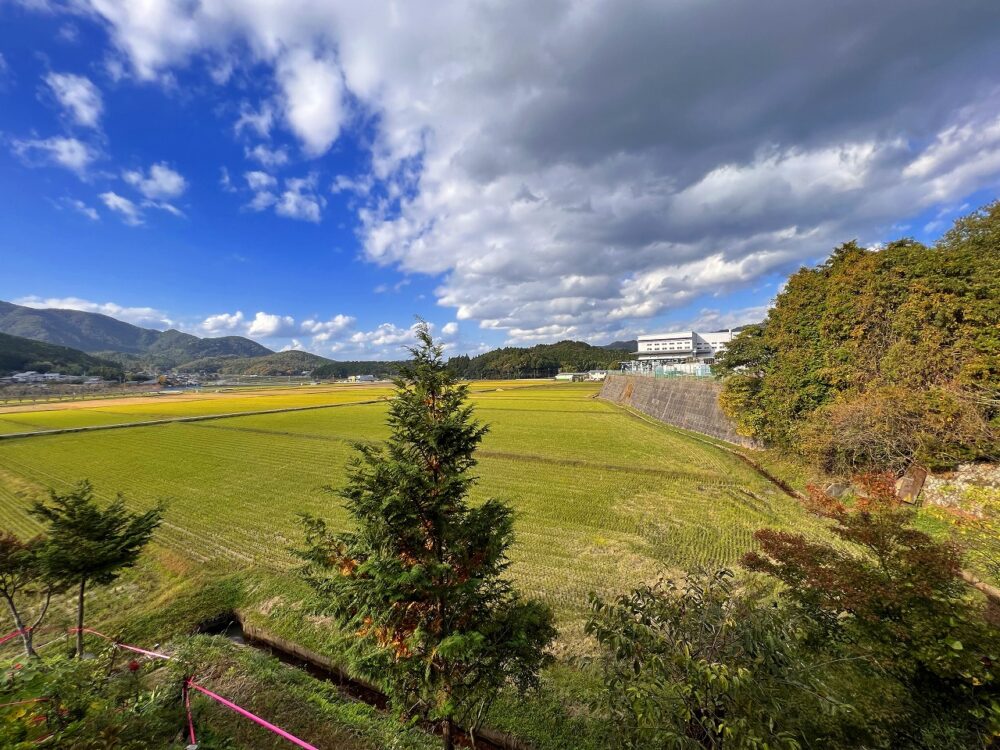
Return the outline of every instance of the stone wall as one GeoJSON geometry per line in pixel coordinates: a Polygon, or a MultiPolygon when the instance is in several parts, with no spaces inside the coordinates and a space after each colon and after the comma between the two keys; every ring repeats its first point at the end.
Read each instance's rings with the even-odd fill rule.
{"type": "Polygon", "coordinates": [[[740,446],[755,447],[753,441],[738,434],[733,424],[719,406],[718,399],[722,385],[714,379],[691,377],[678,377],[666,379],[638,376],[613,375],[609,374],[602,387],[599,397],[620,405],[627,406],[670,425],[697,432],[740,446]]]}

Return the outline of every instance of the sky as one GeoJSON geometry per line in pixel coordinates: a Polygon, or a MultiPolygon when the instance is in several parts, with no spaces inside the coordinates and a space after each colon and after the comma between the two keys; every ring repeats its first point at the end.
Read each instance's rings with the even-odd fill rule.
{"type": "Polygon", "coordinates": [[[1000,7],[996,0],[844,0],[834,3],[722,0],[424,1],[236,0],[0,0],[0,298],[22,304],[92,310],[148,327],[180,329],[204,336],[244,334],[274,349],[301,348],[335,359],[398,358],[417,315],[429,321],[450,354],[573,338],[599,344],[669,328],[713,330],[760,320],[789,273],[823,260],[837,244],[854,238],[870,247],[904,236],[931,243],[958,216],[996,199],[1000,176],[1000,7]]]}

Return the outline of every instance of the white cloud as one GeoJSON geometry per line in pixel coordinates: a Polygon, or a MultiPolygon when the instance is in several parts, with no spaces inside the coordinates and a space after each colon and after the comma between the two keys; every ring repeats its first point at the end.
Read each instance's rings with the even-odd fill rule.
{"type": "Polygon", "coordinates": [[[131,226],[138,226],[144,223],[142,213],[138,206],[130,200],[113,192],[107,191],[99,196],[107,208],[121,215],[123,222],[131,226]]]}
{"type": "Polygon", "coordinates": [[[103,105],[101,93],[89,79],[83,76],[67,73],[57,73],[51,72],[44,77],[46,83],[60,104],[71,116],[76,123],[82,126],[94,128],[98,127],[103,105]]]}
{"type": "Polygon", "coordinates": [[[276,186],[277,182],[276,178],[269,174],[261,171],[249,171],[244,173],[244,177],[250,189],[256,191],[266,190],[276,186]]]}
{"type": "Polygon", "coordinates": [[[93,221],[98,221],[100,217],[96,209],[77,199],[66,199],[66,204],[79,213],[93,221]]]}
{"type": "Polygon", "coordinates": [[[272,206],[277,202],[278,198],[275,194],[269,191],[262,191],[255,194],[252,200],[247,204],[247,208],[259,212],[264,210],[272,206]]]}
{"type": "Polygon", "coordinates": [[[295,322],[293,317],[276,315],[263,312],[257,312],[254,318],[250,323],[246,334],[250,336],[268,337],[288,335],[295,332],[295,322]]]}
{"type": "Polygon", "coordinates": [[[335,335],[341,333],[350,328],[355,321],[355,317],[339,314],[326,321],[322,321],[314,319],[308,319],[302,322],[301,327],[302,331],[312,335],[314,343],[319,342],[325,342],[335,335]]]}
{"type": "MultiPolygon", "coordinates": [[[[333,181],[332,191],[353,193],[366,258],[374,263],[441,278],[435,300],[465,319],[516,338],[600,335],[646,322],[707,295],[722,294],[820,257],[843,239],[880,240],[892,224],[1000,181],[1000,96],[996,90],[995,10],[985,2],[956,5],[944,26],[936,9],[896,0],[808,8],[795,0],[777,0],[769,16],[752,4],[633,2],[625,13],[615,2],[479,4],[460,2],[360,4],[297,0],[293,3],[89,0],[137,77],[153,81],[171,69],[239,50],[274,76],[261,89],[276,92],[274,120],[290,129],[308,156],[322,155],[355,120],[370,157],[369,173],[333,181]],[[720,12],[739,36],[717,32],[720,12]]],[[[260,194],[283,215],[318,222],[324,206],[311,189],[287,187],[260,194]]],[[[263,165],[272,151],[246,152],[263,165]]],[[[248,120],[240,133],[260,133],[248,120]]]]}
{"type": "Polygon", "coordinates": [[[199,327],[206,333],[213,335],[223,334],[232,332],[242,328],[245,322],[243,313],[239,310],[234,313],[222,313],[206,317],[201,323],[199,327]]]}
{"type": "Polygon", "coordinates": [[[219,186],[226,192],[236,192],[237,188],[232,183],[228,169],[223,165],[220,169],[220,173],[219,186]]]}
{"type": "Polygon", "coordinates": [[[172,199],[180,196],[187,189],[187,182],[183,176],[168,166],[164,161],[150,166],[147,173],[143,174],[142,170],[127,171],[123,173],[123,179],[138,190],[142,195],[151,200],[172,199]]]}
{"type": "Polygon", "coordinates": [[[155,208],[166,212],[176,217],[182,218],[186,216],[181,210],[169,202],[163,201],[144,200],[142,203],[142,207],[147,208],[155,208]]]}
{"type": "Polygon", "coordinates": [[[291,50],[280,59],[277,65],[277,78],[284,94],[285,118],[292,131],[302,140],[305,151],[310,156],[319,156],[326,152],[338,136],[345,114],[342,100],[343,92],[342,76],[335,61],[314,55],[311,51],[301,48],[291,50]]]}
{"type": "Polygon", "coordinates": [[[299,339],[292,338],[290,343],[284,346],[279,350],[283,352],[288,351],[306,351],[305,347],[299,339]]]}
{"type": "Polygon", "coordinates": [[[459,331],[459,326],[457,322],[452,321],[447,323],[442,327],[441,331],[444,336],[449,337],[453,337],[457,335],[459,331]]]}
{"type": "Polygon", "coordinates": [[[13,300],[15,304],[41,309],[49,308],[77,310],[102,314],[137,325],[152,327],[162,329],[173,327],[175,323],[164,312],[152,307],[138,307],[124,306],[111,302],[99,303],[75,297],[47,298],[33,295],[13,300]]]}
{"type": "Polygon", "coordinates": [[[246,148],[245,153],[246,157],[256,161],[265,167],[272,168],[279,167],[289,162],[287,150],[282,147],[276,149],[272,149],[263,144],[259,144],[251,148],[246,148]]]}
{"type": "Polygon", "coordinates": [[[275,206],[275,211],[279,216],[318,223],[321,219],[322,209],[326,203],[325,199],[315,193],[316,182],[315,175],[304,178],[290,178],[285,180],[285,189],[281,194],[275,206]]]}
{"type": "Polygon", "coordinates": [[[252,131],[262,138],[268,138],[274,122],[274,110],[272,106],[265,103],[259,110],[255,110],[245,101],[241,106],[239,117],[234,125],[234,130],[237,135],[248,129],[252,131]]]}
{"type": "Polygon", "coordinates": [[[83,177],[87,169],[97,157],[97,153],[87,144],[75,138],[58,136],[45,139],[36,139],[16,140],[12,142],[14,153],[23,158],[30,163],[34,157],[40,156],[48,163],[57,165],[70,170],[83,177]]]}

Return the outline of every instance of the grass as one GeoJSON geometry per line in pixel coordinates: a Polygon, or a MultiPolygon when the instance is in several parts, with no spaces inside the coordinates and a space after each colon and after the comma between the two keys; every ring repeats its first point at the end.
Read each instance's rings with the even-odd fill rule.
{"type": "MultiPolygon", "coordinates": [[[[482,448],[474,499],[496,496],[511,501],[518,513],[512,573],[521,588],[550,602],[567,621],[576,619],[590,590],[608,594],[656,575],[663,568],[680,569],[699,564],[731,564],[751,546],[751,533],[761,526],[808,527],[816,523],[792,501],[733,456],[673,431],[636,421],[612,405],[593,399],[594,386],[570,384],[484,390],[473,394],[478,417],[492,426],[482,448]]],[[[22,514],[27,503],[47,487],[63,488],[85,476],[105,498],[122,491],[137,509],[162,501],[169,506],[160,544],[190,559],[286,570],[295,561],[289,549],[300,541],[296,515],[305,512],[327,516],[335,526],[344,527],[348,519],[327,487],[339,485],[356,440],[375,440],[385,437],[385,404],[349,404],[376,396],[377,389],[343,389],[316,394],[249,396],[156,404],[158,417],[169,406],[177,416],[254,409],[312,405],[318,400],[348,404],[335,409],[223,418],[207,422],[168,424],[83,434],[66,434],[0,442],[0,517],[21,533],[30,531],[33,522],[22,514]]],[[[53,415],[93,420],[103,408],[19,414],[26,422],[53,415]]]]}
{"type": "MultiPolygon", "coordinates": [[[[168,514],[150,556],[111,591],[94,590],[91,622],[127,632],[135,642],[148,643],[194,629],[198,622],[237,606],[251,620],[277,634],[336,657],[346,652],[346,640],[323,618],[310,613],[307,589],[290,570],[297,562],[291,550],[302,542],[296,515],[307,512],[326,517],[334,528],[346,528],[348,520],[338,498],[328,488],[340,485],[355,442],[385,438],[385,403],[360,403],[386,394],[385,388],[347,387],[197,397],[186,400],[16,412],[2,418],[36,424],[97,424],[106,417],[151,418],[242,412],[337,403],[339,408],[244,416],[0,441],[0,526],[28,536],[39,528],[25,511],[33,499],[87,477],[104,499],[121,491],[136,510],[166,501],[168,514]],[[119,606],[123,596],[133,604],[124,614],[119,606]]],[[[549,602],[557,613],[559,665],[546,672],[544,693],[530,701],[505,703],[496,720],[542,748],[603,746],[585,716],[590,679],[568,664],[591,648],[582,631],[589,591],[609,596],[664,574],[702,565],[734,564],[752,545],[752,532],[765,525],[824,534],[822,524],[730,452],[668,427],[639,419],[595,397],[596,385],[474,383],[472,397],[477,416],[491,426],[480,452],[473,501],[495,496],[512,503],[517,515],[511,574],[521,591],[549,602]]]]}

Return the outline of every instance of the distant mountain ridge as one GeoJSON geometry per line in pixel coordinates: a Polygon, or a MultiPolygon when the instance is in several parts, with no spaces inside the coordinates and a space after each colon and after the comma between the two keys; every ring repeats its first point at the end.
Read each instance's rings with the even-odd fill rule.
{"type": "Polygon", "coordinates": [[[114,355],[132,355],[114,358],[124,364],[133,366],[147,360],[161,367],[172,367],[197,359],[222,356],[257,357],[271,355],[273,351],[250,339],[238,336],[202,338],[175,330],[161,331],[139,327],[102,314],[67,309],[37,309],[0,301],[0,332],[108,357],[114,355]]]}
{"type": "Polygon", "coordinates": [[[112,379],[121,377],[123,373],[122,369],[117,363],[96,357],[72,348],[50,344],[21,337],[0,333],[0,376],[20,371],[57,372],[68,375],[92,375],[112,379]]]}

